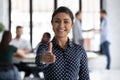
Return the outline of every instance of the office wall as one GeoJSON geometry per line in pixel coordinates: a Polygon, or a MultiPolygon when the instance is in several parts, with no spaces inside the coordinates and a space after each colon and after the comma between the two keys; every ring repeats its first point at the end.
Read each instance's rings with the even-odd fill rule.
{"type": "Polygon", "coordinates": [[[1,22],[5,25],[5,29],[6,29],[10,28],[8,26],[8,21],[9,23],[8,18],[8,7],[9,9],[8,4],[8,0],[0,0],[0,22],[1,22]]]}
{"type": "MultiPolygon", "coordinates": [[[[0,0],[0,22],[4,24],[6,30],[7,29],[9,28],[8,25],[9,25],[8,22],[8,7],[9,9],[8,4],[8,0],[0,0]]],[[[0,40],[1,42],[2,33],[0,33],[0,40]]]]}
{"type": "Polygon", "coordinates": [[[106,7],[108,13],[108,17],[110,24],[110,33],[109,33],[111,37],[110,39],[111,43],[110,49],[111,53],[112,61],[112,69],[120,69],[120,8],[119,10],[120,6],[120,3],[119,5],[120,1],[120,0],[106,0],[106,4],[107,2],[106,7]]]}

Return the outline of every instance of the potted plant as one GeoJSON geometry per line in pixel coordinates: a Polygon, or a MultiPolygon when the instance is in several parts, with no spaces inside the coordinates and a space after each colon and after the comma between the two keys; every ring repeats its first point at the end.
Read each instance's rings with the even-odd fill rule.
{"type": "Polygon", "coordinates": [[[0,32],[4,31],[4,26],[1,22],[0,25],[0,32]]]}
{"type": "Polygon", "coordinates": [[[3,32],[5,27],[4,26],[1,22],[0,24],[0,40],[1,42],[2,32],[3,32]]]}

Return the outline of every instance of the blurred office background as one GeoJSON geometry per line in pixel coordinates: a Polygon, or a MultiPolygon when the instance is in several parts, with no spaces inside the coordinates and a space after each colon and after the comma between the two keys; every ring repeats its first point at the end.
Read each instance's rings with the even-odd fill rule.
{"type": "MultiPolygon", "coordinates": [[[[52,36],[52,38],[54,34],[52,30],[51,21],[51,17],[52,13],[57,7],[62,6],[66,6],[70,8],[74,14],[79,10],[82,10],[83,15],[82,16],[83,21],[82,28],[84,30],[88,30],[93,28],[98,29],[100,28],[100,15],[99,13],[101,9],[105,9],[107,12],[108,19],[110,23],[109,32],[110,40],[111,44],[110,44],[111,64],[111,69],[109,70],[105,70],[106,62],[106,58],[104,55],[100,55],[94,58],[90,59],[88,59],[88,64],[89,64],[91,80],[120,80],[120,77],[118,76],[120,73],[120,62],[119,64],[120,53],[119,48],[120,50],[119,32],[120,28],[120,15],[119,5],[120,1],[118,0],[0,0],[0,22],[4,24],[5,25],[5,29],[10,30],[11,30],[14,39],[15,35],[15,30],[17,25],[22,25],[24,28],[24,33],[23,37],[31,42],[32,47],[33,47],[34,49],[41,39],[43,33],[46,32],[50,32],[52,36]]],[[[98,32],[85,32],[84,31],[83,36],[85,40],[85,46],[86,50],[91,51],[99,51],[100,39],[100,33],[98,32]]],[[[69,36],[72,40],[72,30],[69,36]]],[[[0,40],[1,38],[2,32],[1,34],[0,32],[0,40]]]]}

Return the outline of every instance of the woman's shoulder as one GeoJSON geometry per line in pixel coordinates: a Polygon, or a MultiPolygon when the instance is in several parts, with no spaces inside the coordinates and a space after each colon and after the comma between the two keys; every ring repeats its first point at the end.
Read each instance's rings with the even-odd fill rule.
{"type": "Polygon", "coordinates": [[[84,45],[77,44],[73,42],[72,44],[74,45],[71,47],[72,51],[74,51],[73,55],[74,54],[76,54],[81,56],[85,56],[86,54],[86,52],[83,46],[84,45]]]}
{"type": "Polygon", "coordinates": [[[81,48],[83,48],[83,45],[79,44],[77,44],[74,42],[72,42],[73,46],[81,48]]]}
{"type": "Polygon", "coordinates": [[[77,43],[72,42],[73,47],[77,49],[75,50],[79,50],[82,51],[80,50],[85,51],[84,46],[80,44],[75,44],[77,43]]]}
{"type": "Polygon", "coordinates": [[[83,45],[81,44],[77,44],[73,42],[74,46],[80,49],[85,50],[83,45]]]}
{"type": "Polygon", "coordinates": [[[9,45],[9,49],[16,49],[17,51],[17,47],[13,46],[14,45],[9,45]]]}

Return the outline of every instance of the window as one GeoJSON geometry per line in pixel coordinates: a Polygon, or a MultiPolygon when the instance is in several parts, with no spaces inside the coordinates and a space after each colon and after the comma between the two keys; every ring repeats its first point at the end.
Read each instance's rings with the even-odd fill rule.
{"type": "Polygon", "coordinates": [[[54,0],[48,1],[50,0],[33,0],[33,48],[37,46],[36,45],[41,41],[42,36],[44,32],[51,32],[49,33],[53,36],[54,35],[52,31],[51,20],[52,13],[54,9],[54,0]]]}
{"type": "MultiPolygon", "coordinates": [[[[100,10],[100,0],[82,0],[82,29],[85,30],[89,30],[94,28],[95,29],[99,29],[100,27],[100,12],[99,14],[100,10]]],[[[97,33],[93,31],[88,31],[90,32],[85,32],[83,33],[84,41],[85,41],[84,45],[87,51],[88,49],[88,51],[91,50],[95,50],[95,51],[99,50],[100,37],[99,33],[97,33]]]]}
{"type": "MultiPolygon", "coordinates": [[[[30,41],[32,35],[32,47],[35,48],[37,44],[41,41],[42,36],[44,32],[50,32],[51,36],[53,37],[54,35],[51,24],[51,16],[54,10],[54,6],[55,7],[65,6],[71,9],[74,15],[75,15],[76,12],[81,9],[82,11],[82,29],[84,30],[88,30],[93,28],[98,29],[100,28],[100,18],[99,14],[100,8],[100,0],[73,0],[75,1],[68,0],[32,0],[32,4],[30,7],[30,0],[11,0],[11,31],[14,39],[15,35],[15,32],[17,24],[18,25],[22,25],[24,29],[24,35],[22,37],[30,41]],[[31,18],[30,12],[30,8],[32,8],[32,20],[31,20],[30,16],[31,18]],[[30,28],[30,21],[31,21],[32,25],[30,28]],[[57,4],[53,4],[56,3],[53,1],[56,1],[57,4]],[[31,33],[32,30],[32,34],[29,33],[31,33]]],[[[85,46],[86,50],[99,50],[100,37],[99,33],[96,33],[92,31],[88,31],[90,32],[83,32],[83,36],[85,40],[85,46]]],[[[70,39],[72,39],[72,30],[69,35],[70,39]]]]}
{"type": "Polygon", "coordinates": [[[30,40],[30,30],[29,25],[30,21],[29,8],[29,0],[11,0],[12,3],[11,8],[12,8],[11,15],[11,27],[12,37],[14,38],[16,35],[16,26],[19,25],[23,26],[23,34],[25,35],[21,36],[27,40],[30,40]]]}
{"type": "Polygon", "coordinates": [[[63,6],[65,6],[71,9],[74,15],[79,9],[79,0],[73,0],[75,1],[67,0],[58,0],[57,3],[58,3],[58,7],[63,6]]]}

